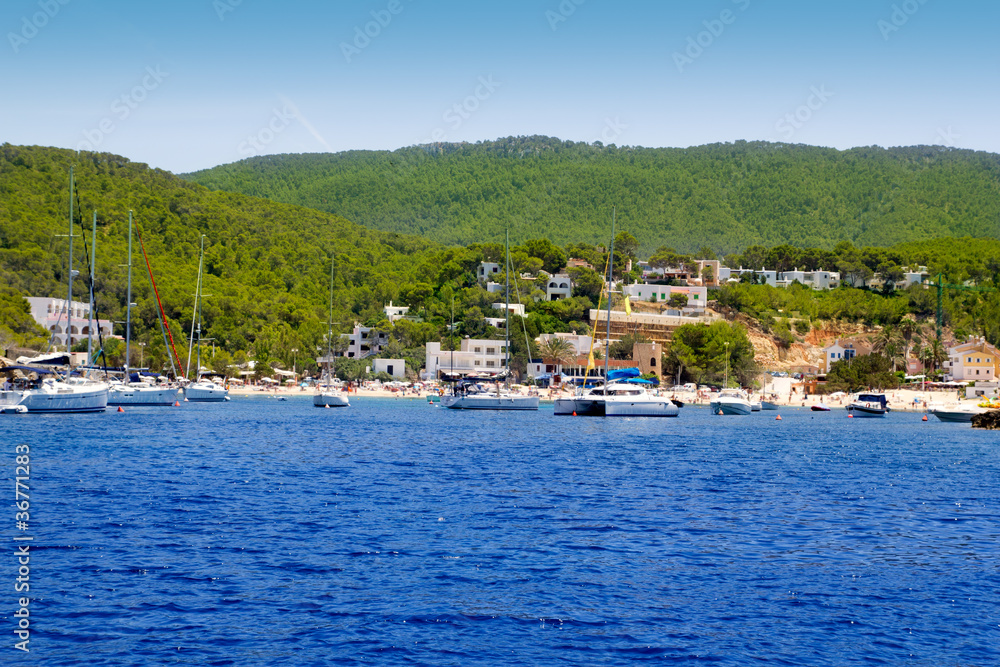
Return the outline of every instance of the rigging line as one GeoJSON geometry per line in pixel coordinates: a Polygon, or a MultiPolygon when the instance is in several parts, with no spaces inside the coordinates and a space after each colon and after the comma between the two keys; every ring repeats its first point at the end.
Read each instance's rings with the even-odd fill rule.
{"type": "MultiPolygon", "coordinates": [[[[180,360],[176,350],[175,344],[166,317],[161,301],[151,267],[138,224],[135,227],[138,238],[140,242],[140,246],[147,268],[161,317],[160,324],[161,328],[161,332],[165,332],[169,339],[169,348],[167,352],[175,378],[177,377],[177,368],[174,363],[174,358],[176,357],[178,366],[180,360]],[[172,349],[173,357],[169,354],[172,349]]],[[[167,342],[165,338],[165,347],[167,342]]]]}
{"type": "MultiPolygon", "coordinates": [[[[100,323],[99,309],[95,298],[92,303],[92,307],[94,318],[97,323],[99,344],[101,349],[98,354],[102,360],[102,365],[106,378],[107,374],[107,359],[104,350],[103,334],[100,323]]],[[[87,276],[89,290],[92,295],[94,292],[94,286],[92,278],[94,271],[91,262],[91,255],[87,243],[86,234],[82,234],[88,271],[87,276]]],[[[87,359],[88,365],[93,363],[93,359],[87,359]]],[[[80,204],[77,192],[77,201],[78,209],[80,204]]],[[[69,340],[70,333],[67,334],[69,340]]],[[[82,216],[81,218],[81,227],[82,225],[82,216]]],[[[93,332],[90,332],[91,337],[93,332]]]]}
{"type": "MultiPolygon", "coordinates": [[[[527,366],[531,361],[531,349],[526,328],[526,317],[522,316],[521,318],[522,326],[526,342],[526,354],[527,358],[526,369],[526,376],[527,374],[527,366]]],[[[521,305],[519,291],[519,286],[517,280],[517,274],[514,274],[515,278],[515,296],[519,305],[521,305]]],[[[512,262],[508,254],[507,260],[508,266],[505,268],[509,271],[512,271],[512,262]]]]}

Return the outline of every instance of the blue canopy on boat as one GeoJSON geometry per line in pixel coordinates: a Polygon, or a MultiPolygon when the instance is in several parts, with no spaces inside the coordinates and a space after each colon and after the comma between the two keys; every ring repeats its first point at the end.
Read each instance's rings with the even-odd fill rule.
{"type": "Polygon", "coordinates": [[[656,381],[651,380],[643,379],[639,377],[632,377],[620,381],[620,382],[628,384],[658,385],[659,383],[656,381]]]}
{"type": "Polygon", "coordinates": [[[641,371],[635,367],[630,368],[610,370],[609,369],[608,376],[609,381],[621,381],[627,378],[637,378],[641,376],[641,371]]]}

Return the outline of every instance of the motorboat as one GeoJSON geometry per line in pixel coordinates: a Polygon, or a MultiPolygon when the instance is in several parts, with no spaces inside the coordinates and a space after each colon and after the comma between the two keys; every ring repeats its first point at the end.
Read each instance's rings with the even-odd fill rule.
{"type": "Polygon", "coordinates": [[[230,400],[227,389],[223,386],[208,380],[200,380],[183,387],[183,392],[186,400],[190,402],[222,402],[230,400]]]}
{"type": "Polygon", "coordinates": [[[757,412],[762,411],[762,401],[754,400],[755,401],[750,401],[751,407],[751,412],[757,412]]]}
{"type": "Polygon", "coordinates": [[[820,402],[820,403],[815,404],[810,407],[811,411],[818,412],[830,412],[831,408],[824,403],[820,402]]]}
{"type": "Polygon", "coordinates": [[[763,400],[761,402],[761,409],[764,411],[772,411],[780,409],[776,402],[763,400]]]}
{"type": "Polygon", "coordinates": [[[720,412],[724,415],[749,415],[752,411],[752,405],[742,390],[736,389],[723,389],[714,397],[710,400],[710,408],[714,414],[720,412]]]}
{"type": "Polygon", "coordinates": [[[878,393],[862,393],[852,402],[846,408],[851,416],[858,417],[884,417],[890,410],[887,399],[884,394],[878,393]]]}
{"type": "Polygon", "coordinates": [[[976,405],[964,404],[954,404],[950,405],[933,405],[928,408],[928,412],[936,417],[943,422],[959,422],[970,423],[975,416],[989,412],[989,408],[981,407],[976,405]]]}
{"type": "Polygon", "coordinates": [[[109,383],[108,396],[108,405],[117,406],[125,405],[142,406],[171,406],[178,400],[178,387],[156,386],[147,382],[138,382],[126,383],[119,381],[113,381],[109,383]]]}

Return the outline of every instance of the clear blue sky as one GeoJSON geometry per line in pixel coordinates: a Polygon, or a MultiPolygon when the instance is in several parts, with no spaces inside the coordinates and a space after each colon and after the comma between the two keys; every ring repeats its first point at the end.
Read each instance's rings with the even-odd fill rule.
{"type": "Polygon", "coordinates": [[[433,140],[480,141],[511,135],[543,134],[576,141],[679,147],[747,138],[837,147],[937,144],[999,152],[1000,54],[996,37],[1000,3],[959,0],[733,0],[636,2],[599,0],[478,1],[384,0],[279,3],[274,0],[178,0],[160,3],[117,0],[6,0],[2,6],[0,141],[108,151],[175,172],[205,168],[259,154],[397,148],[433,140]]]}

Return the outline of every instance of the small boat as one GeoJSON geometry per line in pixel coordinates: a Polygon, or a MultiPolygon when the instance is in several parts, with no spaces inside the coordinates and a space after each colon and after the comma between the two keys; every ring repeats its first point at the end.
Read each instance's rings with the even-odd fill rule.
{"type": "Polygon", "coordinates": [[[325,366],[323,374],[316,388],[316,393],[313,397],[313,406],[322,408],[345,407],[350,407],[348,395],[342,390],[342,385],[335,378],[335,360],[332,349],[333,334],[332,329],[333,319],[333,295],[335,262],[335,258],[331,262],[330,285],[330,304],[327,339],[328,347],[326,357],[322,359],[325,366]],[[331,369],[331,360],[334,364],[331,369]]]}
{"type": "Polygon", "coordinates": [[[710,407],[713,413],[719,413],[720,411],[725,415],[749,415],[753,411],[751,402],[746,397],[742,390],[734,389],[723,389],[716,397],[711,399],[710,403],[710,407]]]}
{"type": "Polygon", "coordinates": [[[929,407],[928,412],[943,422],[949,422],[970,423],[975,416],[989,412],[989,408],[971,405],[949,405],[947,406],[933,406],[929,407]]]}
{"type": "Polygon", "coordinates": [[[187,401],[192,402],[222,402],[230,400],[227,389],[223,386],[208,380],[199,380],[199,381],[188,385],[183,388],[183,392],[187,401]]]}
{"type": "Polygon", "coordinates": [[[751,411],[753,412],[757,412],[762,411],[762,402],[760,401],[750,401],[751,405],[751,411]]]}
{"type": "Polygon", "coordinates": [[[824,403],[821,402],[816,404],[812,405],[810,409],[815,412],[828,412],[832,409],[824,403]]]}
{"type": "Polygon", "coordinates": [[[878,393],[866,393],[864,394],[859,394],[857,398],[847,406],[848,413],[855,417],[884,417],[890,410],[887,399],[884,394],[878,393]]]}
{"type": "Polygon", "coordinates": [[[761,401],[761,409],[764,411],[771,411],[778,410],[779,408],[778,404],[774,402],[770,401],[761,401]]]}
{"type": "Polygon", "coordinates": [[[190,366],[191,347],[196,346],[197,354],[196,361],[197,377],[196,381],[183,387],[183,393],[188,402],[220,402],[229,401],[228,389],[221,385],[209,380],[202,379],[200,358],[202,322],[201,310],[203,265],[204,255],[204,235],[202,235],[195,303],[192,322],[192,333],[189,345],[188,365],[190,366]]]}

